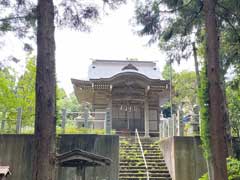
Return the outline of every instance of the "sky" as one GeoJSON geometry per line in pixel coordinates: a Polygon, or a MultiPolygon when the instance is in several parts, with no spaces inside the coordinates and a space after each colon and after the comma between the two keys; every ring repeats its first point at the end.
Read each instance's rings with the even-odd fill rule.
{"type": "MultiPolygon", "coordinates": [[[[92,26],[92,30],[90,33],[86,33],[65,29],[56,29],[55,35],[56,45],[56,68],[57,80],[60,87],[64,88],[68,95],[73,89],[70,78],[83,79],[87,79],[88,73],[88,67],[91,63],[92,59],[120,60],[124,60],[128,58],[137,58],[138,60],[151,61],[156,61],[161,71],[164,66],[166,59],[164,52],[160,51],[156,44],[154,44],[149,47],[147,44],[149,37],[140,37],[134,33],[133,28],[129,21],[134,16],[134,5],[132,1],[127,1],[130,3],[123,5],[117,10],[112,11],[101,19],[99,23],[92,26]]],[[[10,36],[7,40],[7,46],[4,48],[6,53],[17,53],[21,57],[27,56],[22,52],[21,48],[17,49],[16,46],[16,40],[10,36]]],[[[179,66],[175,64],[174,67],[175,71],[180,71],[184,69],[191,70],[195,70],[191,59],[187,62],[185,61],[179,66]]],[[[15,66],[18,71],[23,71],[25,62],[24,61],[15,66]]]]}

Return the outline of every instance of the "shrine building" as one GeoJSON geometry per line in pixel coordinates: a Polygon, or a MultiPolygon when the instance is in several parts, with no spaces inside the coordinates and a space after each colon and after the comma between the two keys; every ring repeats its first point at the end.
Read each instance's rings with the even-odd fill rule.
{"type": "MultiPolygon", "coordinates": [[[[91,65],[89,66],[88,75],[88,80],[82,80],[72,79],[74,90],[79,102],[82,103],[86,102],[92,105],[92,112],[100,112],[108,110],[110,111],[112,128],[118,132],[128,131],[133,133],[137,128],[140,133],[144,133],[147,137],[151,134],[160,132],[159,131],[160,111],[160,107],[169,100],[169,80],[162,80],[160,71],[156,65],[156,63],[152,61],[107,60],[93,60],[91,65]]],[[[95,123],[95,127],[103,128],[100,123],[95,123]]]]}

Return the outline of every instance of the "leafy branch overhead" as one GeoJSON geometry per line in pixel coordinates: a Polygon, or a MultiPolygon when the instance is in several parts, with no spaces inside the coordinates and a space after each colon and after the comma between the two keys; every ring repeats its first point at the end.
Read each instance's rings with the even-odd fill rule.
{"type": "MultiPolygon", "coordinates": [[[[204,43],[204,31],[203,0],[138,0],[136,4],[134,21],[138,34],[142,36],[146,35],[150,36],[149,43],[159,42],[160,48],[166,51],[169,59],[180,62],[180,60],[188,58],[191,54],[191,49],[192,41],[195,41],[199,44],[204,43]]],[[[221,39],[220,45],[226,47],[220,51],[221,59],[227,67],[231,64],[239,68],[237,61],[239,62],[240,36],[240,17],[240,2],[237,0],[219,0],[217,4],[217,8],[216,10],[220,32],[221,39]],[[226,48],[230,46],[234,50],[232,51],[226,48]]]]}
{"type": "MultiPolygon", "coordinates": [[[[91,22],[96,22],[100,17],[101,11],[103,11],[103,7],[107,7],[109,9],[114,9],[125,2],[127,0],[103,0],[97,3],[93,1],[66,0],[62,0],[55,4],[55,26],[60,27],[60,28],[65,27],[74,29],[82,31],[89,31],[91,26],[91,22]]],[[[24,38],[35,38],[36,29],[37,23],[36,24],[37,16],[37,6],[35,1],[25,0],[18,0],[12,1],[4,0],[0,0],[0,8],[1,12],[5,12],[0,14],[0,32],[2,36],[7,32],[14,32],[17,37],[24,38]]]]}

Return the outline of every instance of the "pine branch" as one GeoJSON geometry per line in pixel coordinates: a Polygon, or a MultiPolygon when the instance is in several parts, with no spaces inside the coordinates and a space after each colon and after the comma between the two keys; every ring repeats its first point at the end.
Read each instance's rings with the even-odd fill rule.
{"type": "Polygon", "coordinates": [[[24,19],[28,17],[28,15],[24,15],[26,16],[15,16],[11,17],[3,18],[0,19],[0,22],[9,21],[19,19],[24,19]]]}
{"type": "Polygon", "coordinates": [[[220,15],[222,14],[217,13],[218,16],[227,22],[232,29],[238,37],[238,41],[240,42],[240,35],[237,29],[236,28],[229,19],[224,16],[220,15]]]}
{"type": "Polygon", "coordinates": [[[223,9],[228,13],[232,15],[237,19],[240,20],[240,19],[239,15],[236,14],[226,7],[218,2],[217,1],[217,6],[218,6],[223,9]]]}
{"type": "Polygon", "coordinates": [[[190,24],[192,24],[193,21],[199,16],[203,9],[203,4],[202,4],[197,12],[195,12],[195,14],[191,19],[186,25],[187,28],[190,24]]]}
{"type": "MultiPolygon", "coordinates": [[[[165,10],[161,11],[161,10],[158,12],[163,13],[173,13],[182,9],[190,5],[193,1],[194,0],[190,0],[189,2],[181,6],[174,8],[176,9],[169,10],[165,10]]],[[[161,1],[159,4],[160,6],[161,1]]]]}

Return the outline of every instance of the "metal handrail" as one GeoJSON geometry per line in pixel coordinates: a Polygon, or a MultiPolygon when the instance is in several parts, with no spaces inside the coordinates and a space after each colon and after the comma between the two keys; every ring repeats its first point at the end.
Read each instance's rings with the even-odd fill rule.
{"type": "Polygon", "coordinates": [[[147,164],[145,156],[143,150],[141,141],[139,136],[138,131],[139,130],[135,129],[135,142],[137,137],[137,139],[140,147],[140,148],[144,162],[146,169],[147,180],[149,180],[149,173],[147,164]]]}

